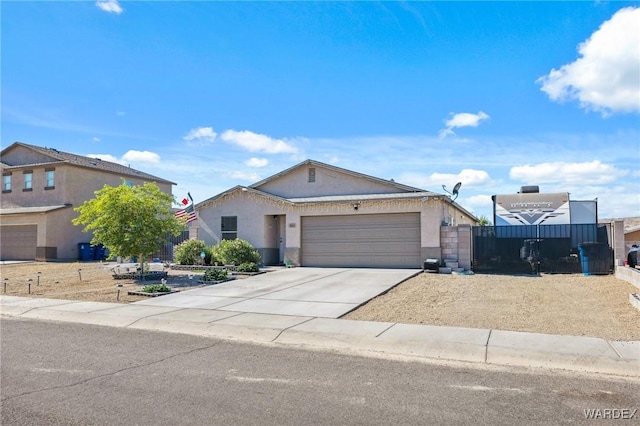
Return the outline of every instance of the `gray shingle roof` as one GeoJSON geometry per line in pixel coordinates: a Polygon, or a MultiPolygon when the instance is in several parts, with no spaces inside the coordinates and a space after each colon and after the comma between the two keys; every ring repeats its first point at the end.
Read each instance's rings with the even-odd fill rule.
{"type": "Polygon", "coordinates": [[[51,161],[41,163],[25,164],[8,164],[3,160],[2,167],[6,169],[10,169],[14,167],[37,166],[63,163],[91,169],[95,169],[125,176],[135,177],[151,181],[167,183],[175,185],[175,183],[167,180],[120,164],[98,159],[65,152],[52,148],[42,147],[28,144],[21,142],[16,142],[11,145],[2,151],[3,154],[17,146],[22,146],[29,149],[51,158],[51,161]]]}

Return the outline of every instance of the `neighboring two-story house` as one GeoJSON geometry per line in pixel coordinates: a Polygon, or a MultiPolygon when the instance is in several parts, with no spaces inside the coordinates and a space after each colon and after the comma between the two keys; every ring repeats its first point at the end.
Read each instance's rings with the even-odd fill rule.
{"type": "Polygon", "coordinates": [[[95,196],[94,192],[106,185],[117,186],[125,182],[134,186],[153,181],[164,192],[171,195],[173,182],[115,163],[59,151],[55,149],[15,142],[0,153],[0,166],[2,174],[2,192],[0,200],[0,260],[74,260],[79,258],[78,244],[90,241],[93,235],[82,232],[83,226],[75,226],[70,222],[79,214],[73,209],[95,196]]]}

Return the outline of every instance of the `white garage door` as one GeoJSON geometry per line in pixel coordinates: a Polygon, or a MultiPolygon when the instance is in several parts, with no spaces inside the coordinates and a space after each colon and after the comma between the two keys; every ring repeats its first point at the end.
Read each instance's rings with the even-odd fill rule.
{"type": "Polygon", "coordinates": [[[0,260],[34,260],[36,256],[37,236],[37,225],[6,225],[0,227],[0,260]]]}
{"type": "Polygon", "coordinates": [[[420,213],[400,213],[398,214],[365,214],[341,216],[310,216],[301,218],[302,238],[301,244],[302,266],[366,267],[417,268],[421,266],[420,255],[420,213]]]}

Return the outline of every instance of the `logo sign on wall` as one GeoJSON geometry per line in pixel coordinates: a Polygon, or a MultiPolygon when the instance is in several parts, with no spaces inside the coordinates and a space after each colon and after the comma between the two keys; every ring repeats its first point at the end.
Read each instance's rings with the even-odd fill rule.
{"type": "Polygon", "coordinates": [[[495,199],[494,209],[496,226],[517,225],[542,225],[571,224],[569,193],[553,193],[549,194],[533,193],[522,193],[518,194],[497,195],[495,199]]]}

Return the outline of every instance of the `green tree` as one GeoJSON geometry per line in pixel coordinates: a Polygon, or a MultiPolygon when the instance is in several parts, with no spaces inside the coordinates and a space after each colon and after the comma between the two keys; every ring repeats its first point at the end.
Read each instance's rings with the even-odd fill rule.
{"type": "Polygon", "coordinates": [[[478,218],[478,224],[481,226],[491,226],[492,224],[491,220],[486,216],[483,215],[478,218]]]}
{"type": "Polygon", "coordinates": [[[123,182],[120,186],[114,187],[107,185],[95,192],[95,198],[86,201],[80,206],[75,209],[80,215],[71,222],[75,225],[84,225],[84,232],[93,232],[92,244],[103,244],[109,251],[111,259],[116,256],[129,257],[137,256],[141,263],[150,255],[156,252],[161,245],[166,242],[166,237],[168,233],[176,236],[186,228],[185,218],[180,220],[175,217],[171,207],[174,200],[172,196],[161,191],[155,183],[147,183],[143,185],[129,186],[123,182]]]}

